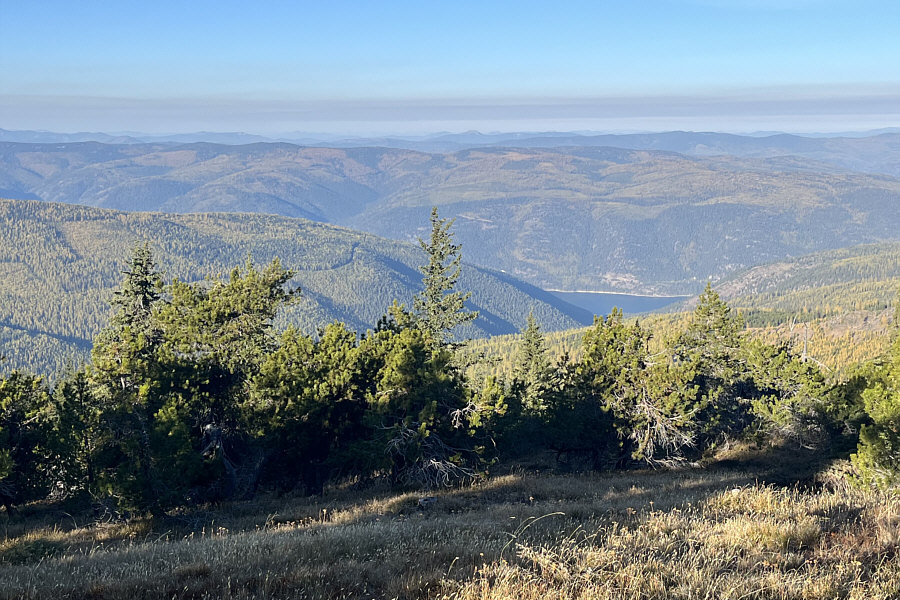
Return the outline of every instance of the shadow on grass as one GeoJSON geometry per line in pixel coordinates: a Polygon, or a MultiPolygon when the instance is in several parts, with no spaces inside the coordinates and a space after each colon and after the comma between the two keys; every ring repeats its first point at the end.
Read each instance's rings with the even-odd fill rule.
{"type": "Polygon", "coordinates": [[[730,471],[752,472],[756,474],[759,483],[784,487],[798,487],[802,489],[815,489],[821,486],[821,475],[832,467],[836,461],[849,458],[851,447],[839,441],[826,449],[806,449],[790,443],[759,448],[746,446],[722,453],[708,464],[708,468],[730,471]]]}
{"type": "Polygon", "coordinates": [[[552,509],[554,504],[578,502],[603,503],[610,512],[635,511],[651,503],[661,509],[673,508],[690,495],[694,500],[725,489],[757,484],[805,488],[817,487],[819,474],[830,466],[838,455],[785,446],[760,449],[744,447],[715,459],[704,468],[642,469],[599,472],[551,468],[552,463],[540,459],[527,462],[528,468],[506,468],[503,473],[478,484],[431,491],[393,488],[377,482],[361,489],[347,484],[329,486],[324,496],[262,495],[253,500],[179,509],[162,518],[122,520],[100,519],[85,505],[36,503],[9,516],[0,509],[0,525],[5,543],[0,546],[0,563],[22,562],[14,540],[28,537],[28,547],[40,548],[41,531],[53,539],[51,556],[59,553],[60,539],[68,542],[71,551],[83,546],[95,546],[99,536],[107,547],[138,541],[171,540],[225,533],[239,533],[286,528],[297,529],[328,525],[351,525],[371,521],[463,513],[503,505],[552,509]],[[417,501],[426,494],[440,500],[424,511],[417,501]]]}
{"type": "Polygon", "coordinates": [[[428,492],[438,499],[423,510],[417,504],[424,492],[412,490],[330,488],[323,497],[264,496],[255,501],[224,504],[179,511],[157,521],[141,520],[82,525],[78,515],[61,517],[58,507],[30,507],[27,517],[34,523],[0,544],[0,580],[8,582],[9,597],[128,597],[253,597],[290,596],[301,590],[320,590],[312,597],[328,597],[327,589],[378,597],[425,598],[445,578],[469,578],[481,565],[502,559],[515,560],[510,542],[538,545],[581,531],[596,530],[610,525],[638,527],[652,514],[704,503],[727,490],[762,484],[793,486],[814,476],[824,463],[808,455],[780,448],[721,459],[711,467],[598,473],[511,472],[476,485],[428,492]],[[233,588],[244,590],[243,595],[231,595],[233,588]]]}

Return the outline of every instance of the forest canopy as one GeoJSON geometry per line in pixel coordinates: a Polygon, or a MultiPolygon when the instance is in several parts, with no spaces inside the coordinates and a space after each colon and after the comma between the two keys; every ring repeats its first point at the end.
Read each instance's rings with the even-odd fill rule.
{"type": "Polygon", "coordinates": [[[534,315],[528,315],[514,363],[507,376],[481,375],[467,367],[471,359],[449,335],[454,327],[475,317],[463,305],[466,295],[458,289],[460,246],[453,243],[452,224],[433,212],[431,238],[421,241],[423,284],[411,310],[395,302],[374,328],[359,333],[336,321],[311,336],[291,326],[279,334],[272,324],[280,310],[298,301],[303,292],[290,284],[293,273],[276,259],[259,266],[248,260],[225,276],[192,283],[162,279],[149,243],[136,246],[112,302],[114,315],[95,339],[90,363],[71,370],[51,388],[42,378],[15,370],[0,379],[0,499],[8,507],[48,497],[81,497],[120,510],[161,514],[174,507],[232,498],[250,498],[261,489],[296,490],[315,495],[336,480],[383,478],[397,485],[431,488],[481,478],[499,462],[547,452],[598,470],[693,462],[736,439],[822,449],[854,448],[851,478],[859,485],[894,487],[900,480],[898,455],[900,336],[895,335],[889,354],[841,379],[830,376],[786,343],[768,343],[747,337],[743,319],[708,285],[685,322],[659,341],[636,319],[626,319],[619,309],[599,318],[584,332],[580,356],[552,358],[534,315]]]}

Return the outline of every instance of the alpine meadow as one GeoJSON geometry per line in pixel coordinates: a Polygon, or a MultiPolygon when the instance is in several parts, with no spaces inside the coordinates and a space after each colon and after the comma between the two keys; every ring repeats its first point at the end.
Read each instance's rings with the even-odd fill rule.
{"type": "Polygon", "coordinates": [[[344,600],[891,600],[900,598],[900,76],[899,4],[885,0],[649,0],[643,3],[355,3],[73,3],[1,1],[0,88],[0,600],[344,600]]]}

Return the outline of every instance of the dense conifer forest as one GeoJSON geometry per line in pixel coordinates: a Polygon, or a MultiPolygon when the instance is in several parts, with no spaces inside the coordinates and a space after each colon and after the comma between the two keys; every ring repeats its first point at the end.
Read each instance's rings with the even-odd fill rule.
{"type": "Polygon", "coordinates": [[[545,450],[600,470],[693,462],[715,449],[738,440],[773,441],[852,454],[852,480],[862,485],[893,486],[898,478],[895,399],[900,347],[896,341],[882,358],[837,375],[801,355],[789,341],[767,341],[748,335],[743,319],[708,285],[690,314],[669,323],[660,339],[644,324],[615,310],[584,330],[578,354],[553,356],[532,313],[504,374],[477,368],[483,353],[467,351],[452,337],[458,326],[478,317],[464,307],[466,295],[456,289],[461,271],[459,246],[454,244],[450,225],[433,211],[431,238],[420,242],[426,256],[421,289],[410,308],[395,302],[372,330],[356,331],[337,321],[311,336],[292,326],[278,334],[273,325],[278,313],[302,298],[303,291],[289,284],[294,274],[276,259],[262,267],[249,260],[226,276],[193,283],[162,279],[150,243],[137,246],[112,301],[113,317],[94,339],[91,363],[71,367],[51,388],[43,378],[14,370],[0,381],[0,498],[8,508],[48,497],[84,496],[107,504],[110,510],[159,514],[180,506],[254,496],[260,489],[299,490],[315,494],[335,480],[385,478],[393,483],[432,488],[480,479],[498,464],[545,450]]]}

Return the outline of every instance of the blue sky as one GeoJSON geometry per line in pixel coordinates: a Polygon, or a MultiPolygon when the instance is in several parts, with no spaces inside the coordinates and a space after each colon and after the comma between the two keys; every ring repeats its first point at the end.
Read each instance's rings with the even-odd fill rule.
{"type": "Polygon", "coordinates": [[[661,129],[835,131],[900,125],[900,2],[855,0],[663,0],[604,2],[379,1],[243,2],[193,0],[41,2],[0,0],[0,128],[168,132],[207,130],[271,133],[301,130],[347,134],[426,133],[430,131],[580,129],[620,131],[661,129]]]}

